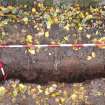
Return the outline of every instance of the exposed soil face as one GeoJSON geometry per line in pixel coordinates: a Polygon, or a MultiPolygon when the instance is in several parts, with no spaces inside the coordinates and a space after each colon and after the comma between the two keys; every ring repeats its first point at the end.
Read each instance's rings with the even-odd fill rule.
{"type": "Polygon", "coordinates": [[[44,82],[53,81],[71,81],[82,80],[100,77],[103,76],[105,76],[105,69],[104,50],[102,50],[95,48],[90,48],[88,49],[84,48],[78,51],[75,51],[69,48],[58,48],[40,49],[40,53],[39,53],[36,55],[32,55],[25,53],[25,48],[3,48],[0,53],[1,53],[0,56],[1,59],[4,63],[4,69],[8,74],[8,78],[19,78],[25,81],[40,81],[44,82]],[[92,51],[96,51],[95,52],[97,56],[90,61],[87,61],[86,59],[89,54],[90,56],[92,51]],[[48,54],[51,53],[51,55],[48,54]]]}

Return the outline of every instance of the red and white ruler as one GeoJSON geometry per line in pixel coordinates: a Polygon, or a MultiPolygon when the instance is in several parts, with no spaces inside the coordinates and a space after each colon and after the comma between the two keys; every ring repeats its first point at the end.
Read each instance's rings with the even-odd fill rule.
{"type": "Polygon", "coordinates": [[[100,46],[104,47],[105,45],[105,43],[99,43],[93,44],[91,43],[87,44],[89,43],[85,44],[47,44],[33,45],[0,45],[0,48],[23,48],[36,47],[44,48],[49,47],[102,47],[100,46]]]}

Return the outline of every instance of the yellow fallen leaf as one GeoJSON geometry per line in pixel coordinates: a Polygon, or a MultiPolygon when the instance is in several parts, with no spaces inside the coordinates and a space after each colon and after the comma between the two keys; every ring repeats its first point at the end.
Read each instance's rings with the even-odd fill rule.
{"type": "Polygon", "coordinates": [[[45,95],[49,95],[50,94],[48,90],[48,88],[46,88],[45,93],[45,95]]]}
{"type": "Polygon", "coordinates": [[[104,94],[101,92],[97,92],[96,91],[95,96],[102,96],[104,94]]]}
{"type": "Polygon", "coordinates": [[[99,33],[98,29],[96,32],[96,35],[100,34],[99,33]]]}
{"type": "Polygon", "coordinates": [[[49,87],[49,92],[51,93],[55,91],[57,89],[53,87],[49,87]]]}
{"type": "Polygon", "coordinates": [[[89,55],[87,58],[88,61],[92,59],[91,55],[90,57],[89,55]]]}
{"type": "Polygon", "coordinates": [[[52,24],[53,24],[53,19],[52,21],[51,17],[48,17],[47,28],[48,29],[50,29],[52,24]]]}
{"type": "Polygon", "coordinates": [[[28,21],[28,19],[29,18],[25,17],[24,16],[23,21],[27,22],[25,21],[28,21]]]}
{"type": "Polygon", "coordinates": [[[45,37],[48,38],[49,36],[49,32],[47,32],[49,31],[45,32],[45,37]]]}
{"type": "Polygon", "coordinates": [[[25,3],[24,8],[27,8],[27,5],[25,3]]]}
{"type": "Polygon", "coordinates": [[[85,36],[89,39],[92,37],[90,36],[92,35],[88,34],[85,36]]]}
{"type": "Polygon", "coordinates": [[[32,35],[27,35],[26,38],[26,42],[28,43],[32,43],[32,35]]]}
{"type": "Polygon", "coordinates": [[[93,13],[94,12],[99,12],[99,9],[98,8],[94,8],[90,7],[90,11],[93,13]]]}
{"type": "Polygon", "coordinates": [[[58,92],[54,92],[50,95],[53,97],[61,96],[60,95],[60,93],[58,92]]]}
{"type": "Polygon", "coordinates": [[[68,37],[66,35],[64,38],[65,41],[68,41],[68,37]]]}
{"type": "Polygon", "coordinates": [[[83,27],[80,26],[78,29],[81,31],[83,30],[83,27]]]}
{"type": "Polygon", "coordinates": [[[7,8],[11,10],[15,7],[12,6],[8,6],[7,8]]]}
{"type": "Polygon", "coordinates": [[[27,17],[24,17],[23,20],[25,23],[26,24],[27,24],[29,20],[28,19],[27,17]]]}
{"type": "Polygon", "coordinates": [[[26,90],[26,86],[22,84],[19,84],[18,88],[19,90],[19,92],[24,93],[26,90]]]}
{"type": "Polygon", "coordinates": [[[32,8],[32,13],[35,13],[36,11],[36,9],[34,8],[32,8]]]}
{"type": "Polygon", "coordinates": [[[75,101],[79,98],[78,97],[77,94],[72,94],[71,97],[72,100],[75,101]]]}
{"type": "Polygon", "coordinates": [[[38,92],[41,93],[44,91],[41,89],[39,89],[38,92]]]}
{"type": "Polygon", "coordinates": [[[64,104],[65,100],[65,98],[60,98],[60,103],[63,104],[64,104]]]}
{"type": "Polygon", "coordinates": [[[95,58],[96,57],[96,53],[94,52],[92,52],[92,57],[95,58]]]}
{"type": "Polygon", "coordinates": [[[65,28],[68,32],[69,30],[70,24],[66,24],[68,25],[64,26],[64,30],[65,28]]]}
{"type": "Polygon", "coordinates": [[[5,92],[6,94],[6,89],[5,88],[1,86],[0,89],[0,96],[4,96],[5,92]]]}
{"type": "Polygon", "coordinates": [[[86,18],[86,20],[92,19],[94,17],[91,15],[87,15],[86,18]]]}
{"type": "Polygon", "coordinates": [[[80,16],[82,18],[84,18],[85,17],[83,13],[81,11],[80,16]]]}
{"type": "Polygon", "coordinates": [[[18,91],[16,89],[12,92],[12,96],[15,97],[18,95],[18,91]]]}
{"type": "Polygon", "coordinates": [[[50,29],[51,28],[51,24],[49,22],[47,25],[47,29],[50,29]]]}
{"type": "Polygon", "coordinates": [[[29,48],[28,51],[29,53],[34,55],[35,53],[35,49],[29,48]]]}
{"type": "Polygon", "coordinates": [[[43,3],[38,3],[38,7],[43,8],[44,7],[43,3]]]}

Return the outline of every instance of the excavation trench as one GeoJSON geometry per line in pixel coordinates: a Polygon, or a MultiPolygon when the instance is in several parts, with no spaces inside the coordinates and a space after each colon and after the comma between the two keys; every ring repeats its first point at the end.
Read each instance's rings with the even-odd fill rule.
{"type": "MultiPolygon", "coordinates": [[[[93,47],[86,47],[88,48],[83,48],[77,51],[76,51],[71,48],[41,48],[39,52],[34,55],[31,54],[26,52],[26,48],[1,48],[0,51],[0,60],[3,62],[4,66],[3,65],[4,70],[7,75],[7,79],[13,78],[14,79],[19,79],[24,82],[32,82],[43,83],[51,81],[70,82],[77,82],[92,79],[96,78],[103,77],[105,76],[105,50],[93,47]],[[89,60],[86,60],[89,58],[86,58],[92,54],[93,51],[95,53],[95,57],[93,57],[89,60]]],[[[0,72],[0,75],[2,81],[2,72],[0,72]]]]}
{"type": "MultiPolygon", "coordinates": [[[[13,79],[17,78],[24,82],[37,82],[42,83],[51,81],[72,82],[77,82],[100,77],[105,77],[105,49],[103,49],[96,47],[84,47],[78,50],[75,50],[71,47],[65,48],[67,47],[57,47],[49,48],[45,47],[47,48],[41,48],[38,50],[34,50],[36,51],[34,55],[29,53],[26,48],[0,48],[0,61],[4,63],[4,70],[7,75],[7,79],[13,78],[13,79]]],[[[36,41],[39,41],[41,45],[42,44],[51,44],[51,41],[61,41],[63,40],[65,35],[67,35],[68,39],[69,40],[64,43],[75,43],[75,41],[78,41],[78,43],[93,43],[92,40],[95,39],[99,39],[103,37],[104,37],[105,33],[103,31],[105,27],[104,28],[105,24],[101,29],[98,29],[101,33],[100,35],[95,35],[97,29],[95,28],[94,27],[83,31],[79,31],[74,28],[72,28],[68,31],[65,30],[57,25],[58,24],[53,25],[49,31],[49,38],[45,38],[44,35],[39,38],[37,30],[34,28],[33,24],[31,24],[27,26],[21,23],[15,23],[13,24],[9,24],[2,29],[6,34],[5,38],[4,39],[1,44],[9,45],[12,44],[12,45],[19,44],[27,44],[25,41],[26,36],[30,34],[30,32],[33,38],[33,43],[31,44],[36,44],[36,41]],[[89,39],[85,36],[88,34],[91,35],[91,39],[89,39]]],[[[2,72],[0,72],[1,81],[2,79],[2,72]]]]}

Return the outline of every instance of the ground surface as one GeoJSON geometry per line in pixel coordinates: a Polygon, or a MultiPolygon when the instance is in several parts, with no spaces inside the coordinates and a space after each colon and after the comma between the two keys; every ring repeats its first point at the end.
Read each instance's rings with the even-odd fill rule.
{"type": "Polygon", "coordinates": [[[97,79],[90,81],[86,81],[82,83],[75,83],[71,84],[65,83],[56,83],[54,82],[42,85],[36,84],[25,84],[21,83],[17,80],[14,81],[14,80],[5,81],[4,85],[1,85],[0,88],[0,105],[105,105],[105,79],[103,78],[99,79],[97,79]]]}

